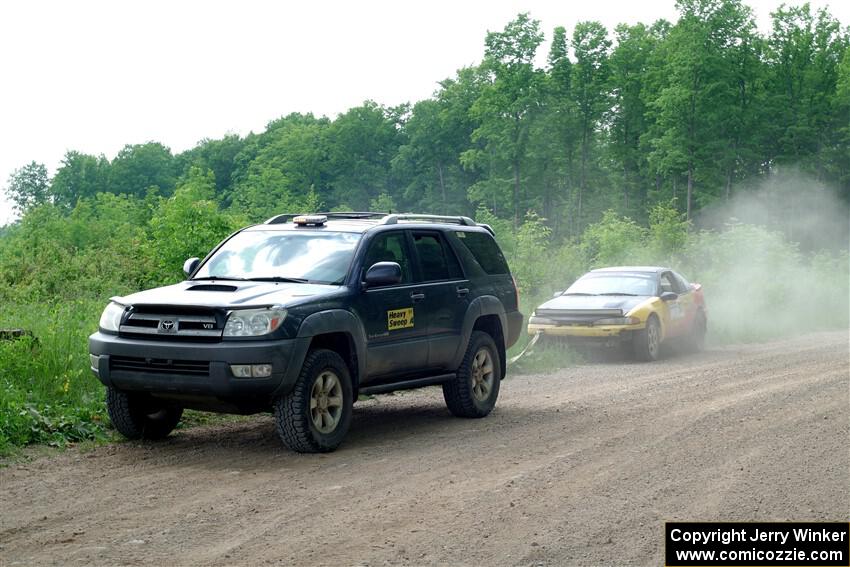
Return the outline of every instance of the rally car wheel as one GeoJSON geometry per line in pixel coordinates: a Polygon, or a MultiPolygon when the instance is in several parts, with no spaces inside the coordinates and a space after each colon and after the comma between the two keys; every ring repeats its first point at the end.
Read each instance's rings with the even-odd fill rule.
{"type": "Polygon", "coordinates": [[[107,410],[111,421],[116,430],[128,439],[140,439],[155,440],[162,439],[169,435],[178,424],[182,416],[183,408],[141,393],[124,392],[110,387],[107,391],[107,410]]]}
{"type": "Polygon", "coordinates": [[[661,330],[660,325],[656,316],[651,315],[647,321],[646,327],[636,333],[633,344],[635,356],[642,361],[652,361],[657,360],[660,351],[661,339],[661,330]]]}
{"type": "Polygon", "coordinates": [[[443,393],[446,404],[452,414],[459,417],[479,418],[488,415],[495,405],[499,390],[501,378],[501,367],[495,342],[489,334],[476,330],[472,335],[466,352],[455,379],[443,384],[443,393]]]}
{"type": "Polygon", "coordinates": [[[349,371],[343,359],[335,351],[318,349],[310,352],[306,358],[300,375],[292,391],[288,394],[277,399],[274,404],[274,415],[278,433],[285,445],[296,452],[311,453],[332,451],[340,445],[350,426],[353,401],[353,394],[349,371]]]}

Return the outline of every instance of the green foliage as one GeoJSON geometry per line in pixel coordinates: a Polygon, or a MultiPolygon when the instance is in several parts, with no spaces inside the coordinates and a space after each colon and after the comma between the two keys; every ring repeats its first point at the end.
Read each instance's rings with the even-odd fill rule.
{"type": "Polygon", "coordinates": [[[370,211],[387,212],[399,212],[394,200],[388,193],[384,192],[374,199],[370,200],[370,211]]]}
{"type": "Polygon", "coordinates": [[[13,172],[10,176],[6,191],[18,212],[23,212],[30,208],[44,204],[49,201],[49,190],[50,184],[46,167],[33,161],[29,164],[13,172]]]}
{"type": "Polygon", "coordinates": [[[103,387],[92,377],[88,365],[87,338],[103,307],[103,300],[72,301],[53,307],[40,304],[17,305],[4,302],[0,317],[0,326],[25,328],[34,335],[34,339],[27,337],[16,340],[0,341],[0,454],[8,452],[15,446],[33,443],[47,443],[58,445],[71,441],[104,437],[106,416],[103,401],[103,387]]]}
{"type": "Polygon", "coordinates": [[[589,226],[583,236],[581,247],[584,256],[592,267],[600,267],[625,264],[638,265],[642,263],[642,249],[648,232],[629,217],[619,217],[614,211],[610,210],[604,213],[600,221],[589,226]]]}
{"type": "Polygon", "coordinates": [[[162,279],[155,283],[177,281],[182,277],[182,263],[189,257],[204,257],[227,233],[232,232],[244,223],[220,211],[212,199],[214,194],[214,178],[211,172],[202,173],[198,168],[193,168],[187,181],[176,190],[173,196],[162,201],[156,212],[150,220],[148,240],[143,248],[143,252],[155,263],[157,276],[162,279]]]}
{"type": "MultiPolygon", "coordinates": [[[[441,81],[432,98],[391,108],[369,100],[332,119],[294,113],[270,121],[263,132],[204,141],[177,156],[157,141],[125,146],[113,159],[68,151],[52,179],[44,166],[33,162],[15,171],[5,187],[22,218],[0,230],[0,327],[20,326],[34,331],[39,342],[0,343],[0,452],[13,445],[102,435],[102,387],[88,375],[85,341],[108,297],[179,280],[185,258],[204,255],[233,229],[283,213],[366,209],[471,215],[492,226],[517,279],[525,313],[592,267],[616,264],[668,264],[706,285],[713,341],[747,340],[804,330],[847,326],[848,269],[846,211],[850,188],[850,32],[825,10],[782,6],[772,14],[772,31],[763,37],[755,27],[751,10],[738,0],[680,0],[678,21],[617,26],[612,37],[599,22],[578,22],[571,31],[556,26],[544,68],[538,68],[544,33],[530,14],[521,14],[484,38],[482,60],[441,81]],[[731,214],[725,207],[748,197],[758,204],[755,225],[721,225],[731,214]],[[758,189],[784,180],[782,193],[758,189]],[[827,201],[827,188],[835,188],[841,201],[827,201]],[[825,223],[828,216],[840,217],[843,223],[825,223]],[[811,177],[787,174],[797,169],[811,177]]],[[[547,360],[573,360],[572,355],[553,351],[547,360]]]]}
{"type": "Polygon", "coordinates": [[[654,259],[668,259],[672,258],[681,251],[687,242],[690,223],[675,207],[674,202],[668,205],[656,204],[649,212],[649,235],[651,248],[650,253],[654,259]]]}

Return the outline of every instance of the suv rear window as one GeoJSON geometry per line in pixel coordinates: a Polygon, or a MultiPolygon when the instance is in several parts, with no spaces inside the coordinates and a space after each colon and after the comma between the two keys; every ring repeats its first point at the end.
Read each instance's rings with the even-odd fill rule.
{"type": "Polygon", "coordinates": [[[456,231],[457,241],[471,253],[484,272],[490,275],[503,274],[509,274],[509,269],[507,263],[501,251],[493,238],[487,234],[476,232],[468,232],[456,231]]]}

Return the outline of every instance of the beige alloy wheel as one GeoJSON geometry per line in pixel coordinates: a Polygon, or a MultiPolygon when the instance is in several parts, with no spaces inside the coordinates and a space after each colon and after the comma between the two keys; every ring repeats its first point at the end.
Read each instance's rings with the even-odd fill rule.
{"type": "Polygon", "coordinates": [[[476,329],[471,335],[465,354],[454,378],[443,383],[443,394],[448,408],[454,416],[469,418],[481,418],[489,414],[495,406],[499,391],[502,372],[500,352],[490,334],[476,329]]]}
{"type": "Polygon", "coordinates": [[[647,347],[653,360],[658,357],[660,345],[660,327],[654,320],[650,320],[646,327],[647,337],[647,347]]]}
{"type": "Polygon", "coordinates": [[[342,387],[339,377],[333,372],[325,369],[317,378],[313,384],[310,397],[310,414],[313,424],[317,431],[324,434],[332,433],[339,423],[343,412],[343,398],[342,387]]]}
{"type": "Polygon", "coordinates": [[[494,366],[490,350],[482,347],[478,350],[473,358],[471,371],[472,387],[472,392],[475,399],[481,402],[486,401],[490,395],[494,381],[494,366]]]}

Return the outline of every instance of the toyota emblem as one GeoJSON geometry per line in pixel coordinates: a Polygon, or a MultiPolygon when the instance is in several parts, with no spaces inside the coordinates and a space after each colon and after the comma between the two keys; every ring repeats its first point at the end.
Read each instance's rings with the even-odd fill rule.
{"type": "Polygon", "coordinates": [[[171,320],[161,320],[159,324],[159,332],[166,333],[171,333],[176,332],[176,326],[175,321],[171,320]]]}

